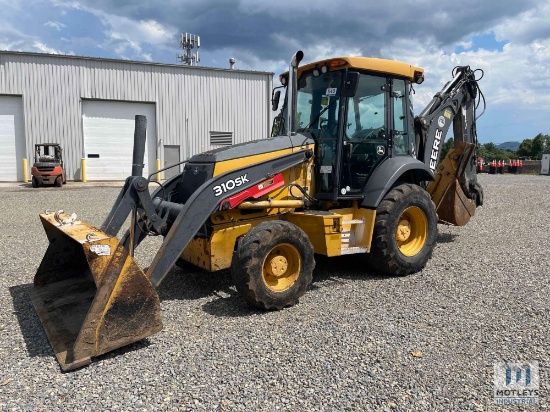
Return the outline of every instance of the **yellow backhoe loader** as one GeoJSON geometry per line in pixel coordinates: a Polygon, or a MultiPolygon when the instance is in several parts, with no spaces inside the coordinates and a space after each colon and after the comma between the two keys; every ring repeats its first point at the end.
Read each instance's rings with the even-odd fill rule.
{"type": "MultiPolygon", "coordinates": [[[[132,172],[100,229],[61,212],[44,211],[40,216],[50,244],[35,277],[32,300],[63,371],[90,364],[91,358],[147,337],[162,329],[159,299],[155,289],[175,263],[187,261],[209,272],[230,268],[236,289],[249,304],[267,310],[280,309],[295,304],[311,285],[315,253],[328,256],[360,254],[375,272],[401,276],[421,270],[430,258],[437,239],[437,221],[464,226],[484,199],[475,175],[476,109],[483,96],[479,90],[475,72],[468,67],[457,67],[449,81],[420,115],[413,118],[411,98],[413,85],[424,82],[424,70],[406,63],[363,57],[334,58],[299,66],[304,54],[298,51],[280,80],[286,90],[281,112],[275,118],[271,137],[195,155],[184,162],[184,172],[168,180],[152,193],[148,190],[149,179],[142,177],[146,119],[137,115],[132,172]],[[133,260],[133,251],[148,234],[163,235],[163,244],[145,273],[133,260]],[[452,123],[456,145],[440,163],[440,149],[452,123]],[[129,215],[131,219],[129,230],[118,239],[117,235],[129,215]]],[[[278,109],[281,92],[275,88],[271,98],[274,110],[278,109]]]]}

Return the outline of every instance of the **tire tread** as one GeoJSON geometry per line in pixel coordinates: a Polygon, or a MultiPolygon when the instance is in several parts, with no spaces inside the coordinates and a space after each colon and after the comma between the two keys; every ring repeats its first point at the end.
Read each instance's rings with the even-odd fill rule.
{"type": "Polygon", "coordinates": [[[296,226],[286,221],[277,220],[264,222],[250,230],[247,235],[240,239],[233,257],[232,268],[232,277],[237,290],[249,304],[267,310],[278,310],[296,304],[301,296],[305,293],[312,280],[312,272],[315,265],[313,247],[306,234],[296,226]],[[258,268],[262,268],[263,258],[260,262],[262,249],[275,244],[274,239],[286,235],[294,239],[295,243],[303,248],[302,265],[299,278],[294,286],[288,291],[278,293],[275,299],[271,294],[266,292],[261,273],[258,275],[258,268]]]}

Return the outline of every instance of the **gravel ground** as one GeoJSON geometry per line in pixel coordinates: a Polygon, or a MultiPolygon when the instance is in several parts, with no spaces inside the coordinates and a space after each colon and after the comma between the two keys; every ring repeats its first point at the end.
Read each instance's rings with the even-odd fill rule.
{"type": "MultiPolygon", "coordinates": [[[[99,226],[119,191],[114,187],[94,187],[68,183],[67,187],[34,189],[15,185],[0,187],[2,210],[0,244],[1,267],[0,272],[0,410],[241,410],[245,411],[380,410],[395,411],[418,410],[520,410],[524,407],[499,407],[493,403],[493,362],[498,361],[538,361],[541,366],[539,408],[549,409],[550,289],[548,239],[550,219],[550,178],[543,176],[480,176],[487,202],[468,226],[461,228],[439,226],[439,244],[425,270],[404,278],[375,277],[356,257],[318,258],[312,288],[297,305],[279,312],[259,312],[244,305],[234,290],[228,273],[187,273],[174,268],[159,289],[165,330],[143,341],[98,358],[87,368],[62,374],[28,298],[33,277],[48,243],[36,214],[47,207],[77,212],[80,218],[99,226]]],[[[137,260],[146,267],[159,245],[158,239],[147,239],[138,254],[137,260]]]]}

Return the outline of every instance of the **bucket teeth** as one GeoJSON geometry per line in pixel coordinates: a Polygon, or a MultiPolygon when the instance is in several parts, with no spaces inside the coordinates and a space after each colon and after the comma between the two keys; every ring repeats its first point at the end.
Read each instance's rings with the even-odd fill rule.
{"type": "Polygon", "coordinates": [[[91,358],[140,340],[161,330],[160,303],[154,287],[141,269],[117,239],[86,223],[61,212],[56,214],[42,213],[40,217],[50,243],[45,255],[36,274],[31,298],[52,347],[63,370],[71,370],[90,363],[91,358]]]}

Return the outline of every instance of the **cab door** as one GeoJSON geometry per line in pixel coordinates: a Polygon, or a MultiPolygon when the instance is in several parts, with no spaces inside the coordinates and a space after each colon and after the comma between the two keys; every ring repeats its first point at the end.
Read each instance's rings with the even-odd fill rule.
{"type": "Polygon", "coordinates": [[[376,166],[389,156],[390,148],[388,136],[390,136],[392,121],[389,114],[389,92],[390,88],[389,80],[385,77],[365,74],[361,74],[356,94],[348,99],[342,139],[342,163],[339,187],[339,197],[354,198],[363,198],[365,184],[376,166]]]}

